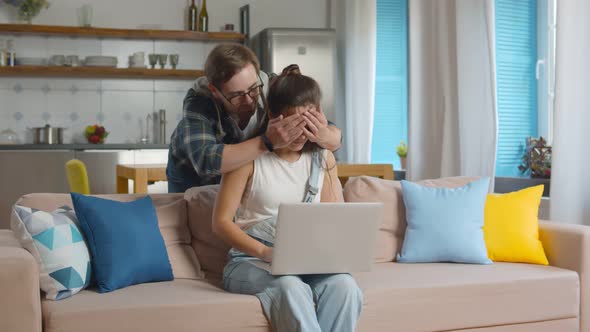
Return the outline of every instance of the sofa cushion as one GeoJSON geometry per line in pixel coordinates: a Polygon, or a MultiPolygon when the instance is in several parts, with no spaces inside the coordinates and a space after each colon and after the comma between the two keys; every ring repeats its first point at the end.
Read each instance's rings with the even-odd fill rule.
{"type": "MultiPolygon", "coordinates": [[[[364,305],[357,331],[434,331],[467,329],[485,326],[497,326],[573,318],[579,315],[579,295],[578,278],[575,272],[547,266],[507,263],[489,265],[381,263],[375,265],[372,272],[358,273],[353,274],[364,293],[364,305]]],[[[61,301],[42,301],[44,332],[97,331],[241,331],[270,331],[257,297],[228,293],[201,280],[176,280],[171,282],[135,285],[112,293],[100,294],[90,290],[84,290],[74,297],[61,301]]]]}
{"type": "MultiPolygon", "coordinates": [[[[166,246],[173,272],[174,278],[201,279],[203,276],[199,263],[195,254],[191,246],[191,238],[187,223],[187,209],[183,194],[151,194],[158,218],[158,225],[166,246]]],[[[39,193],[23,195],[18,201],[17,204],[42,210],[51,211],[61,206],[72,206],[70,194],[39,193]]],[[[125,202],[132,201],[145,196],[140,194],[122,194],[120,195],[95,195],[98,197],[125,202]]]]}
{"type": "Polygon", "coordinates": [[[403,203],[401,188],[401,183],[397,181],[385,180],[374,177],[364,176],[351,178],[346,183],[344,189],[344,200],[347,202],[379,202],[383,203],[383,217],[377,237],[375,256],[375,262],[392,262],[396,254],[400,251],[406,226],[405,213],[405,209],[403,203]]]}
{"type": "Polygon", "coordinates": [[[44,332],[73,332],[134,331],[151,332],[172,331],[176,332],[213,331],[270,331],[258,299],[254,296],[232,294],[215,287],[202,280],[179,280],[175,281],[135,285],[111,293],[101,294],[91,290],[86,290],[65,301],[60,301],[60,305],[53,305],[54,301],[42,301],[44,332]]]}
{"type": "Polygon", "coordinates": [[[492,263],[488,256],[483,232],[484,218],[484,208],[489,185],[489,178],[483,178],[458,188],[432,188],[406,181],[402,181],[402,189],[406,211],[407,226],[402,248],[400,253],[397,257],[397,262],[412,263],[451,262],[462,263],[487,264],[492,263]]]}
{"type": "Polygon", "coordinates": [[[184,195],[188,208],[188,221],[192,236],[192,246],[198,258],[207,279],[217,285],[221,286],[222,275],[223,269],[227,261],[227,254],[230,247],[213,233],[212,228],[212,218],[215,201],[219,189],[219,185],[210,185],[208,186],[196,187],[188,189],[184,195]]]}
{"type": "MultiPolygon", "coordinates": [[[[396,181],[380,179],[375,177],[363,176],[359,177],[350,178],[347,182],[344,189],[344,198],[346,202],[380,202],[384,204],[384,210],[382,223],[379,229],[375,259],[376,262],[389,262],[393,261],[395,256],[400,252],[407,224],[405,214],[405,210],[400,182],[396,181]]],[[[478,177],[450,177],[438,179],[418,181],[417,183],[430,187],[456,188],[478,179],[478,177]]]]}
{"type": "Polygon", "coordinates": [[[100,293],[109,292],[132,285],[149,282],[169,281],[174,279],[165,244],[158,226],[158,221],[152,199],[148,196],[129,202],[122,202],[74,193],[71,193],[74,208],[82,229],[85,235],[92,258],[92,272],[100,293]]]}
{"type": "Polygon", "coordinates": [[[538,213],[544,186],[540,185],[505,194],[489,194],[485,206],[485,212],[484,235],[489,256],[493,261],[517,262],[548,265],[548,260],[544,251],[543,245],[539,239],[539,232],[538,213]]]}
{"type": "Polygon", "coordinates": [[[424,264],[379,263],[374,265],[373,271],[353,274],[364,293],[365,304],[359,323],[359,330],[381,331],[392,330],[409,332],[416,331],[440,331],[541,321],[577,317],[579,313],[579,280],[576,272],[548,266],[508,263],[497,263],[490,265],[478,265],[443,263],[424,264]]]}
{"type": "Polygon", "coordinates": [[[89,251],[78,225],[78,220],[73,210],[66,205],[51,212],[15,205],[11,221],[11,227],[21,246],[31,253],[37,262],[39,269],[40,288],[45,292],[47,299],[56,300],[70,297],[89,285],[91,278],[91,265],[89,251]]]}

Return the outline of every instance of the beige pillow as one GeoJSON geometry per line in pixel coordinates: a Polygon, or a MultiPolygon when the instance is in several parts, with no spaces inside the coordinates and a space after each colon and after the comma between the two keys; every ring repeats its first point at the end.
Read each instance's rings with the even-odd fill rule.
{"type": "Polygon", "coordinates": [[[188,204],[188,222],[192,237],[192,246],[197,256],[205,275],[206,279],[220,286],[221,284],[223,269],[227,261],[227,256],[230,246],[217,237],[212,230],[212,218],[215,201],[219,189],[219,185],[208,185],[210,186],[194,187],[189,189],[185,192],[184,197],[188,204]]]}
{"type": "MultiPolygon", "coordinates": [[[[166,246],[173,272],[174,278],[189,279],[200,279],[204,277],[198,260],[190,245],[191,243],[191,238],[187,222],[187,207],[182,194],[154,194],[151,195],[158,219],[159,227],[166,246]]],[[[70,194],[54,194],[40,193],[38,194],[28,194],[23,196],[18,200],[17,204],[46,211],[52,211],[58,207],[65,205],[72,207],[71,197],[70,194]]],[[[126,202],[135,200],[145,196],[145,194],[122,194],[120,195],[94,195],[97,197],[126,202]]]]}
{"type": "Polygon", "coordinates": [[[157,196],[151,195],[155,206],[160,230],[164,239],[172,268],[174,277],[180,279],[204,279],[204,274],[201,270],[200,264],[194,251],[191,246],[191,234],[188,226],[187,205],[186,201],[181,197],[176,196],[170,197],[166,195],[157,196]]]}
{"type": "Polygon", "coordinates": [[[404,205],[402,200],[401,185],[399,181],[384,180],[379,178],[366,176],[362,176],[351,178],[347,181],[344,190],[344,198],[345,202],[380,202],[384,204],[383,216],[383,220],[377,236],[377,246],[375,252],[375,262],[392,262],[396,253],[400,250],[406,226],[404,205]]]}
{"type": "MultiPolygon", "coordinates": [[[[405,209],[401,187],[401,182],[366,176],[350,178],[344,187],[344,198],[346,202],[380,202],[384,204],[383,220],[377,236],[377,246],[375,254],[375,262],[392,262],[401,249],[407,224],[406,222],[405,209]]],[[[453,188],[460,187],[480,178],[477,177],[450,177],[446,178],[419,181],[416,183],[431,187],[453,188]]]]}

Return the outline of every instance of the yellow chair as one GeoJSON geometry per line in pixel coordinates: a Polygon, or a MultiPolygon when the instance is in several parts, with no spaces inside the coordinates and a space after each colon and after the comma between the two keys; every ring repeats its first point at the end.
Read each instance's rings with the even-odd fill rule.
{"type": "Polygon", "coordinates": [[[90,194],[89,182],[86,168],[85,164],[81,161],[77,159],[73,159],[66,162],[65,169],[71,193],[72,192],[88,195],[90,194]]]}

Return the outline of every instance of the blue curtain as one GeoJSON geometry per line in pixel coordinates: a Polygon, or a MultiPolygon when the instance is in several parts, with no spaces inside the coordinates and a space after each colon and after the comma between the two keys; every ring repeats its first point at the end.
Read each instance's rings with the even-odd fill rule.
{"type": "Polygon", "coordinates": [[[538,126],[537,95],[537,83],[535,75],[535,68],[537,57],[537,0],[495,0],[496,67],[497,83],[497,100],[499,127],[498,145],[496,165],[496,176],[521,176],[518,166],[521,162],[525,144],[525,139],[529,136],[537,136],[538,126]]]}
{"type": "Polygon", "coordinates": [[[408,106],[408,11],[407,0],[377,0],[377,28],[375,102],[373,133],[371,151],[371,162],[376,163],[392,163],[396,169],[400,169],[400,162],[396,152],[396,147],[403,139],[407,144],[407,136],[408,118],[407,114],[408,106]]]}

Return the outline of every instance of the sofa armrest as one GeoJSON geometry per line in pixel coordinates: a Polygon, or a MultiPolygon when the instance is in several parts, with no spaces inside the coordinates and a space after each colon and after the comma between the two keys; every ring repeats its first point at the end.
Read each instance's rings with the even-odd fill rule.
{"type": "Polygon", "coordinates": [[[0,331],[23,332],[41,332],[42,328],[42,318],[40,298],[39,277],[38,266],[33,256],[21,246],[11,230],[0,229],[0,331]]]}
{"type": "Polygon", "coordinates": [[[570,224],[546,221],[540,221],[540,239],[543,244],[544,249],[551,266],[562,268],[578,272],[580,283],[580,332],[590,332],[590,227],[582,225],[570,224]]]}

